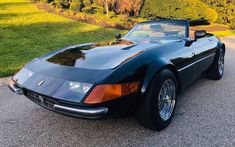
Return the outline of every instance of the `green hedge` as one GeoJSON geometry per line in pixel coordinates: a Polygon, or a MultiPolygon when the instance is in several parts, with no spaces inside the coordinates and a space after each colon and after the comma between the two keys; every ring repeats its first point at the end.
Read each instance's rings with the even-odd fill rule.
{"type": "Polygon", "coordinates": [[[218,17],[216,11],[210,8],[205,4],[202,2],[198,0],[145,0],[143,7],[141,11],[141,16],[145,18],[165,18],[182,19],[186,19],[197,22],[212,23],[216,21],[218,17]]]}
{"type": "Polygon", "coordinates": [[[209,6],[210,7],[214,9],[215,9],[218,14],[218,18],[216,22],[218,23],[225,24],[230,24],[234,26],[235,16],[235,1],[229,0],[231,1],[225,0],[200,0],[209,6]]]}

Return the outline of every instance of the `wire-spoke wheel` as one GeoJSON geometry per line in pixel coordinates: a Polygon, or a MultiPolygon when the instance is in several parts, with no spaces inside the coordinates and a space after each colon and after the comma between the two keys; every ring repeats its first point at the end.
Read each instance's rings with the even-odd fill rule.
{"type": "Polygon", "coordinates": [[[155,130],[160,131],[165,128],[169,125],[172,119],[175,109],[177,101],[177,95],[178,87],[176,77],[172,71],[168,69],[164,69],[158,73],[153,79],[145,94],[144,98],[142,100],[140,108],[137,113],[137,118],[140,124],[148,128],[155,130]]]}
{"type": "Polygon", "coordinates": [[[222,75],[223,75],[224,69],[224,55],[223,50],[220,50],[219,56],[218,65],[219,74],[222,75]]]}
{"type": "Polygon", "coordinates": [[[176,91],[176,87],[174,83],[171,79],[167,79],[162,85],[158,98],[158,103],[159,113],[161,117],[164,121],[168,120],[172,114],[173,111],[175,106],[176,91]]]}

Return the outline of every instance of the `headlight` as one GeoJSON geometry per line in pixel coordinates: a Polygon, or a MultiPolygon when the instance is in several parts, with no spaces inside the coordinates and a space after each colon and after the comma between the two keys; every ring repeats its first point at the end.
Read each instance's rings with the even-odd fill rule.
{"type": "Polygon", "coordinates": [[[69,89],[72,91],[77,92],[84,93],[88,92],[92,85],[90,84],[77,82],[67,81],[67,83],[64,83],[69,85],[69,89]]]}
{"type": "Polygon", "coordinates": [[[29,70],[26,68],[22,68],[19,72],[14,75],[12,79],[19,84],[22,84],[33,75],[33,72],[29,70]]]}
{"type": "Polygon", "coordinates": [[[70,81],[66,81],[55,93],[53,96],[53,97],[64,100],[76,102],[80,102],[80,101],[90,89],[92,86],[92,84],[76,82],[70,81]]]}

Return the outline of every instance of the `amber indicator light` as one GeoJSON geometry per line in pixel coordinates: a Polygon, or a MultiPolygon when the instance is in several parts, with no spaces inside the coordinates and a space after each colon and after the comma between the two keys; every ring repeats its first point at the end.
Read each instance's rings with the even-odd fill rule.
{"type": "Polygon", "coordinates": [[[97,85],[91,92],[87,97],[84,102],[84,103],[89,104],[95,104],[104,102],[116,99],[123,96],[128,95],[132,93],[138,92],[138,91],[140,87],[140,82],[130,82],[132,83],[118,84],[109,84],[97,85]]]}

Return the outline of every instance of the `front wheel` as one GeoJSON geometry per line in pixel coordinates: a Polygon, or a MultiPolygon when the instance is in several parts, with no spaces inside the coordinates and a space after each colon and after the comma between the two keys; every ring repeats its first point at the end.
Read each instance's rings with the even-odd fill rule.
{"type": "Polygon", "coordinates": [[[175,109],[177,98],[177,82],[175,76],[170,70],[166,69],[164,69],[158,74],[156,76],[147,90],[142,104],[137,114],[137,118],[139,123],[145,127],[151,129],[155,130],[160,131],[169,125],[173,116],[175,109]]]}
{"type": "Polygon", "coordinates": [[[220,80],[222,77],[224,73],[224,58],[225,54],[223,49],[220,49],[217,54],[216,53],[215,59],[213,63],[209,69],[208,68],[207,74],[207,78],[214,80],[220,80]]]}

